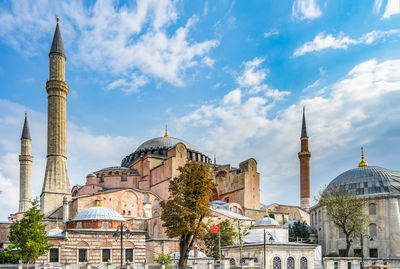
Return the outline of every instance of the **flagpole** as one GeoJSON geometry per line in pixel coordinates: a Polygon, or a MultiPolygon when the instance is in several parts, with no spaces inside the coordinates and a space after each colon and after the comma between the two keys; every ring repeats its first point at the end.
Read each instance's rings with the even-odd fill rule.
{"type": "Polygon", "coordinates": [[[220,231],[221,227],[219,226],[218,232],[219,242],[219,251],[220,265],[221,263],[221,248],[220,235],[220,231]]]}

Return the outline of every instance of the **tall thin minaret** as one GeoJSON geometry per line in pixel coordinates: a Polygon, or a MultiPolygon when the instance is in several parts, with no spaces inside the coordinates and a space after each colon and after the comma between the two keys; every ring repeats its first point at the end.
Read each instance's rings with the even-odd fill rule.
{"type": "Polygon", "coordinates": [[[59,207],[63,205],[63,199],[65,195],[69,199],[71,195],[70,190],[70,185],[67,172],[66,161],[67,157],[66,146],[66,102],[68,91],[68,86],[65,81],[65,65],[66,57],[64,51],[63,44],[59,27],[59,20],[57,16],[57,23],[49,56],[49,79],[46,84],[46,90],[48,94],[48,122],[47,145],[47,161],[44,181],[41,196],[41,212],[46,215],[59,207]]]}
{"type": "Polygon", "coordinates": [[[31,208],[32,204],[31,205],[32,197],[32,166],[33,158],[31,155],[31,139],[29,127],[27,117],[27,113],[25,113],[25,119],[22,133],[21,138],[21,155],[19,155],[20,169],[20,186],[19,207],[18,212],[25,212],[31,208]]]}
{"type": "Polygon", "coordinates": [[[308,139],[306,123],[305,112],[305,107],[303,107],[303,117],[302,122],[301,139],[300,137],[301,143],[301,152],[297,153],[300,161],[300,207],[308,210],[310,207],[310,161],[311,153],[308,149],[308,139]]]}

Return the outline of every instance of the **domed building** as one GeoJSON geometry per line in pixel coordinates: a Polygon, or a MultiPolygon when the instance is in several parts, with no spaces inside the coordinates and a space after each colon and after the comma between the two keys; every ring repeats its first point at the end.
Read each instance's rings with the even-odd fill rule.
{"type": "Polygon", "coordinates": [[[146,231],[137,229],[133,230],[130,224],[117,212],[111,208],[103,207],[100,201],[98,206],[90,207],[77,214],[74,219],[70,220],[63,224],[64,230],[59,227],[58,219],[56,228],[47,231],[49,242],[52,246],[47,254],[41,257],[36,261],[39,263],[49,263],[53,264],[70,263],[76,263],[84,266],[89,263],[92,265],[100,265],[106,263],[120,263],[121,259],[121,250],[120,233],[121,225],[123,228],[123,263],[143,263],[145,260],[145,245],[146,231]]]}
{"type": "MultiPolygon", "coordinates": [[[[357,238],[352,244],[350,252],[351,255],[361,255],[362,252],[365,257],[383,259],[396,258],[400,258],[400,213],[399,209],[400,187],[400,172],[376,166],[369,166],[365,161],[362,153],[362,160],[357,168],[354,168],[344,172],[331,181],[327,188],[331,188],[334,186],[343,186],[348,190],[352,190],[360,197],[368,201],[368,205],[366,210],[370,216],[368,227],[368,234],[364,235],[363,239],[357,238]],[[361,244],[360,240],[363,240],[363,249],[361,249],[361,244]]],[[[336,253],[343,257],[346,247],[345,236],[328,218],[325,209],[315,205],[310,210],[311,225],[313,230],[318,235],[318,244],[322,245],[323,254],[336,253]]]]}

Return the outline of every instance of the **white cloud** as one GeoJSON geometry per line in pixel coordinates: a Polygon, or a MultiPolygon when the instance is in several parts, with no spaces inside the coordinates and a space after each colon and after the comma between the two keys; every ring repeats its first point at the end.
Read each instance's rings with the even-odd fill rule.
{"type": "Polygon", "coordinates": [[[321,32],[315,36],[314,40],[307,42],[300,47],[295,49],[293,55],[294,57],[303,55],[312,52],[320,51],[328,49],[347,49],[349,46],[354,45],[362,44],[369,45],[375,42],[392,36],[395,37],[400,37],[400,29],[393,29],[386,31],[375,30],[365,34],[357,39],[353,39],[347,36],[342,33],[340,33],[338,37],[335,37],[331,34],[326,34],[325,32],[321,32]]]}
{"type": "Polygon", "coordinates": [[[264,38],[268,38],[274,35],[279,35],[279,31],[275,30],[274,30],[272,31],[271,31],[264,33],[264,38]]]}
{"type": "Polygon", "coordinates": [[[292,16],[300,20],[309,19],[311,20],[319,17],[323,14],[318,4],[318,0],[294,0],[294,2],[292,8],[292,16]]]}
{"type": "MultiPolygon", "coordinates": [[[[253,157],[257,159],[261,176],[262,201],[267,202],[287,202],[296,203],[298,195],[298,161],[297,156],[301,124],[301,112],[304,104],[306,108],[312,155],[312,185],[314,195],[319,191],[319,187],[330,182],[331,177],[339,174],[340,170],[331,169],[332,164],[355,155],[357,159],[353,160],[355,166],[358,161],[358,148],[363,145],[375,143],[391,130],[397,130],[400,112],[397,105],[387,105],[392,100],[400,99],[400,60],[392,60],[378,63],[375,59],[357,64],[343,79],[327,87],[323,95],[306,96],[288,107],[277,106],[277,103],[271,103],[262,95],[255,96],[245,91],[241,91],[241,101],[234,106],[222,101],[209,105],[204,105],[176,121],[181,121],[182,132],[196,132],[197,144],[202,145],[201,151],[217,153],[219,163],[230,163],[234,165],[247,158],[253,157]],[[330,173],[327,175],[327,166],[330,173]]],[[[352,162],[344,167],[352,166],[352,162]]],[[[234,95],[231,91],[228,95],[234,95]]]]}
{"type": "Polygon", "coordinates": [[[388,0],[387,3],[384,13],[382,17],[386,19],[391,17],[393,15],[400,14],[400,0],[388,0]]]}
{"type": "Polygon", "coordinates": [[[257,57],[252,60],[244,63],[245,67],[245,69],[241,75],[237,77],[237,83],[243,88],[253,88],[259,86],[265,79],[267,75],[268,70],[263,68],[261,68],[261,64],[266,60],[263,58],[257,58],[257,57]]]}
{"type": "MultiPolygon", "coordinates": [[[[1,198],[0,207],[1,211],[0,218],[5,220],[10,213],[15,213],[18,207],[19,193],[19,165],[18,156],[20,153],[20,138],[22,130],[24,116],[24,112],[27,111],[32,140],[32,154],[34,158],[32,166],[32,182],[33,196],[37,197],[40,195],[44,177],[44,173],[46,162],[46,152],[47,122],[45,114],[37,112],[15,103],[0,99],[0,182],[1,198]]],[[[121,159],[133,151],[138,146],[138,140],[133,137],[129,137],[105,135],[99,135],[87,128],[78,126],[68,121],[67,126],[68,135],[67,142],[68,155],[67,166],[71,186],[77,184],[84,184],[87,174],[105,167],[120,165],[121,159]]]]}
{"type": "Polygon", "coordinates": [[[131,89],[142,86],[129,81],[132,74],[163,80],[177,86],[184,85],[185,72],[197,65],[211,66],[214,60],[208,56],[208,52],[219,44],[216,40],[208,40],[197,42],[190,37],[190,30],[198,20],[196,16],[191,17],[185,25],[178,27],[174,32],[168,27],[177,22],[178,14],[173,0],[152,1],[138,0],[135,5],[122,4],[119,8],[112,0],[96,1],[89,6],[80,1],[63,2],[44,0],[37,2],[22,0],[11,2],[9,10],[4,7],[0,7],[0,35],[3,41],[11,45],[16,49],[27,54],[47,51],[50,46],[49,39],[54,30],[55,20],[51,14],[59,14],[61,18],[61,30],[68,59],[74,64],[97,71],[109,73],[121,77],[116,79],[121,85],[123,90],[127,89],[126,84],[134,84],[131,89]]]}
{"type": "Polygon", "coordinates": [[[240,89],[235,89],[227,94],[223,97],[222,102],[225,105],[240,105],[241,101],[242,94],[240,89]]]}
{"type": "Polygon", "coordinates": [[[374,8],[373,9],[375,13],[379,13],[382,5],[383,0],[375,0],[374,4],[374,8]]]}
{"type": "Polygon", "coordinates": [[[120,89],[126,93],[128,94],[130,93],[139,91],[140,88],[148,83],[148,78],[142,75],[134,75],[136,74],[132,75],[130,79],[128,80],[124,78],[121,78],[117,80],[112,82],[105,87],[105,90],[109,90],[120,89]]]}

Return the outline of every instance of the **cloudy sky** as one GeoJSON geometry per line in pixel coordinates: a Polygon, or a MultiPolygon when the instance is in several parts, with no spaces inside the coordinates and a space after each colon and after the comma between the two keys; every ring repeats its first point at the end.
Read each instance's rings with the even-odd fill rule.
{"type": "Polygon", "coordinates": [[[266,204],[275,202],[299,205],[299,166],[298,157],[302,107],[306,106],[307,120],[311,153],[311,186],[312,196],[339,174],[358,165],[360,158],[360,146],[365,148],[366,162],[399,171],[400,133],[400,0],[350,1],[341,0],[239,1],[201,1],[145,0],[129,1],[94,0],[88,1],[15,0],[0,2],[0,189],[0,219],[5,219],[18,208],[19,163],[18,158],[24,111],[28,112],[32,138],[33,164],[33,191],[35,196],[40,195],[44,174],[46,150],[47,98],[45,83],[48,77],[48,55],[58,14],[67,59],[66,78],[70,88],[67,102],[68,118],[68,168],[71,185],[83,184],[88,173],[108,166],[119,165],[121,160],[143,142],[151,138],[163,135],[164,125],[168,124],[170,136],[184,139],[211,157],[216,153],[218,163],[237,166],[240,161],[253,157],[258,161],[258,169],[261,175],[261,201],[266,204]]]}

